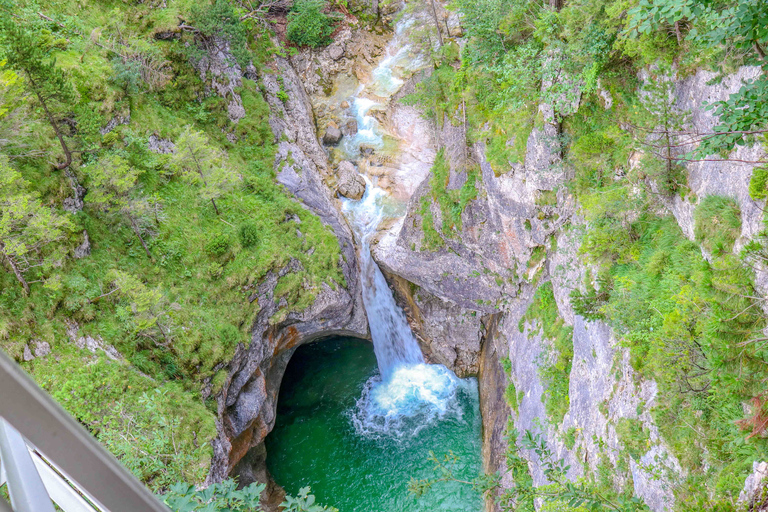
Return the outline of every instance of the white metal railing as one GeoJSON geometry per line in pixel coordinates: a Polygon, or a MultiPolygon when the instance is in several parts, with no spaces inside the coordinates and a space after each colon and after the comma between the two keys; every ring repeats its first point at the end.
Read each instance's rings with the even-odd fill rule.
{"type": "Polygon", "coordinates": [[[5,486],[11,498],[11,505],[0,497],[0,512],[54,512],[53,502],[65,512],[169,512],[165,506],[105,450],[70,416],[41,389],[10,359],[0,350],[0,488],[5,486]]]}

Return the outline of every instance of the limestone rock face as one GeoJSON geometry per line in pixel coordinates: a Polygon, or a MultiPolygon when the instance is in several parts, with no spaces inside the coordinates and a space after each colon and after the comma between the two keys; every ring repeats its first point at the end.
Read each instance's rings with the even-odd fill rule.
{"type": "Polygon", "coordinates": [[[354,136],[358,131],[358,123],[356,119],[349,119],[344,125],[342,130],[344,135],[349,136],[354,136]]]}
{"type": "Polygon", "coordinates": [[[750,504],[749,510],[761,511],[765,509],[765,498],[762,494],[764,482],[768,476],[768,462],[762,462],[754,461],[751,475],[747,477],[744,487],[739,496],[738,504],[745,505],[750,504]]]}
{"type": "Polygon", "coordinates": [[[394,274],[390,274],[386,276],[395,293],[396,300],[406,313],[410,325],[428,362],[442,364],[451,369],[460,377],[477,376],[480,369],[480,354],[486,329],[484,323],[485,317],[475,311],[468,311],[450,302],[445,301],[426,292],[417,286],[394,274]]]}
{"type": "Polygon", "coordinates": [[[83,230],[83,242],[78,246],[74,250],[74,254],[73,254],[76,259],[81,259],[86,257],[91,254],[91,245],[90,241],[89,236],[86,230],[83,230]]]}
{"type": "Polygon", "coordinates": [[[317,137],[312,109],[301,80],[288,60],[276,58],[276,66],[290,100],[284,103],[276,96],[281,89],[276,74],[265,74],[263,81],[271,111],[270,125],[278,145],[275,168],[279,170],[277,179],[305,207],[317,215],[336,234],[343,255],[339,263],[347,285],[334,288],[324,284],[312,305],[300,313],[290,312],[275,316],[283,305],[275,298],[274,291],[280,277],[300,269],[300,262],[292,260],[282,269],[270,272],[254,289],[249,301],[260,307],[253,327],[250,345],[240,345],[227,368],[228,376],[222,390],[216,397],[218,405],[218,437],[212,442],[214,453],[207,482],[218,482],[231,475],[240,475],[242,484],[266,478],[263,451],[263,440],[274,425],[278,393],[283,373],[293,353],[298,346],[324,336],[349,335],[365,338],[369,334],[361,296],[359,271],[352,233],[323,179],[328,173],[328,158],[317,137]]]}
{"type": "MultiPolygon", "coordinates": [[[[587,225],[564,186],[570,172],[560,157],[554,108],[543,104],[539,110],[545,122],[529,134],[524,162],[493,169],[480,142],[469,148],[470,159],[479,164],[476,199],[469,202],[461,215],[461,228],[447,224],[446,214],[433,198],[443,190],[432,190],[428,174],[412,195],[405,218],[381,235],[373,249],[428,358],[462,373],[479,372],[484,430],[484,458],[487,471],[505,473],[506,442],[502,436],[510,413],[517,431],[531,430],[542,434],[555,455],[569,464],[571,478],[583,477],[585,468],[593,472],[604,455],[614,464],[624,448],[615,429],[620,420],[638,421],[650,438],[649,449],[636,461],[630,460],[628,473],[615,482],[618,486],[631,486],[653,511],[671,510],[674,504],[674,484],[684,472],[662,436],[650,412],[656,401],[657,385],[634,373],[628,355],[607,323],[588,321],[572,310],[570,292],[583,288],[586,276],[597,274],[578,252],[587,225]],[[573,359],[570,377],[570,406],[559,426],[546,425],[545,383],[540,376],[540,365],[548,360],[553,340],[545,339],[538,325],[522,321],[538,285],[550,281],[559,314],[573,330],[573,359]],[[511,383],[518,392],[517,410],[511,411],[500,394],[511,383]],[[565,447],[563,432],[578,432],[573,449],[565,447]],[[425,227],[436,232],[438,242],[427,243],[425,227]],[[499,360],[509,358],[510,373],[502,370],[499,360]]],[[[688,183],[694,194],[670,197],[665,205],[688,237],[694,238],[693,212],[699,200],[709,194],[727,195],[740,202],[743,233],[733,250],[737,251],[760,230],[764,206],[749,198],[748,185],[754,166],[736,162],[698,162],[687,165],[688,183]]],[[[675,83],[677,108],[692,111],[693,128],[702,134],[711,131],[716,121],[701,103],[725,99],[760,70],[746,67],[715,85],[708,85],[714,75],[703,71],[675,83]]],[[[443,147],[450,169],[446,190],[459,190],[470,178],[463,169],[467,158],[460,127],[443,122],[434,146],[443,147]]],[[[531,462],[532,475],[537,486],[547,482],[537,455],[518,446],[520,453],[531,462]]],[[[764,155],[762,147],[739,148],[733,157],[747,161],[760,160],[764,155]]],[[[757,269],[756,283],[762,294],[768,293],[768,271],[757,269]]],[[[755,488],[764,468],[757,466],[746,488],[755,488]]],[[[578,104],[558,105],[572,112],[578,104]]],[[[489,501],[488,510],[500,510],[489,501]]],[[[398,119],[396,110],[388,119],[398,119]]]]}
{"type": "Polygon", "coordinates": [[[350,199],[357,200],[361,199],[365,192],[366,188],[366,184],[364,179],[357,171],[352,163],[348,161],[343,161],[338,164],[337,177],[338,183],[337,192],[342,196],[350,199]]]}

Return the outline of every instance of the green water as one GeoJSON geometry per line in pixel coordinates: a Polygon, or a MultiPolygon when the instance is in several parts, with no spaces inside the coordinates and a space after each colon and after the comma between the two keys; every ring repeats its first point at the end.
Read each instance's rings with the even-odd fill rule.
{"type": "Polygon", "coordinates": [[[302,487],[310,485],[320,504],[333,505],[342,512],[423,512],[431,511],[478,512],[484,507],[480,495],[464,483],[439,483],[423,497],[417,498],[407,490],[410,477],[421,478],[435,476],[434,464],[427,459],[430,449],[440,456],[451,451],[459,457],[454,476],[468,481],[481,473],[481,422],[476,381],[465,381],[455,400],[455,412],[417,424],[418,420],[399,422],[396,431],[376,434],[362,434],[354,421],[357,400],[361,397],[367,381],[378,373],[372,344],[348,338],[334,338],[298,348],[287,369],[280,392],[275,428],[266,440],[268,468],[274,479],[292,495],[302,487]]]}

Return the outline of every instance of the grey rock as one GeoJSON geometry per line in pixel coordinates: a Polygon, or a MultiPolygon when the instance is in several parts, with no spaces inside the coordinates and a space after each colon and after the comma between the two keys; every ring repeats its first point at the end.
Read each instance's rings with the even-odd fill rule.
{"type": "Polygon", "coordinates": [[[95,338],[89,335],[83,336],[79,336],[79,326],[76,322],[68,321],[66,331],[69,338],[79,349],[86,349],[95,354],[101,351],[108,357],[113,360],[118,360],[122,359],[121,354],[111,345],[106,344],[100,336],[95,337],[95,338]]]}
{"type": "Polygon", "coordinates": [[[74,250],[74,258],[79,259],[85,258],[91,254],[91,246],[87,230],[83,230],[83,242],[78,246],[74,250]]]}
{"type": "Polygon", "coordinates": [[[35,358],[40,358],[45,357],[51,353],[51,347],[49,343],[41,340],[34,340],[33,343],[33,350],[35,358]]]}
{"type": "Polygon", "coordinates": [[[365,157],[369,157],[375,153],[375,149],[373,146],[366,144],[361,144],[360,147],[360,154],[365,157]]]}
{"type": "Polygon", "coordinates": [[[163,139],[153,134],[148,139],[148,149],[154,153],[163,154],[172,154],[175,150],[175,144],[171,140],[167,139],[163,139]]]}
{"type": "Polygon", "coordinates": [[[329,57],[335,61],[341,59],[344,55],[344,49],[341,44],[333,44],[329,46],[327,50],[329,57]]]}
{"type": "Polygon", "coordinates": [[[386,275],[398,304],[405,312],[410,325],[418,340],[426,360],[432,363],[442,364],[452,370],[460,377],[477,376],[480,370],[480,355],[485,331],[483,316],[474,311],[467,310],[457,305],[434,296],[396,275],[386,275]]]}
{"type": "Polygon", "coordinates": [[[76,176],[70,168],[66,168],[65,173],[69,181],[72,191],[72,195],[64,199],[63,204],[64,210],[73,213],[79,213],[84,207],[84,202],[83,200],[86,193],[86,189],[80,185],[76,176]]]}
{"type": "Polygon", "coordinates": [[[239,122],[246,114],[238,89],[242,86],[242,79],[244,72],[236,62],[231,52],[229,43],[226,39],[217,37],[215,41],[208,44],[208,51],[199,60],[194,63],[201,80],[206,83],[212,92],[227,100],[227,108],[229,120],[233,123],[239,122]]]}
{"type": "Polygon", "coordinates": [[[365,192],[366,188],[366,184],[364,179],[357,171],[352,163],[347,161],[343,161],[339,163],[337,171],[337,179],[338,183],[337,192],[342,196],[350,199],[357,200],[361,199],[365,192]]]}
{"type": "Polygon", "coordinates": [[[114,130],[117,126],[129,124],[131,120],[130,111],[125,115],[117,115],[112,118],[104,127],[100,129],[100,134],[103,136],[114,130]]]}
{"type": "Polygon", "coordinates": [[[335,123],[330,123],[326,128],[325,134],[323,136],[323,144],[328,145],[335,145],[339,143],[343,135],[340,129],[336,125],[335,123]]]}
{"type": "Polygon", "coordinates": [[[764,461],[753,461],[752,473],[747,477],[743,488],[739,495],[738,503],[742,505],[746,505],[750,504],[761,497],[765,487],[765,481],[768,476],[768,463],[764,461]]]}
{"type": "Polygon", "coordinates": [[[349,119],[344,125],[342,129],[344,136],[354,136],[358,131],[358,123],[356,119],[349,119]]]}
{"type": "Polygon", "coordinates": [[[25,345],[23,351],[22,360],[26,362],[32,361],[35,357],[32,353],[28,345],[25,345]]]}

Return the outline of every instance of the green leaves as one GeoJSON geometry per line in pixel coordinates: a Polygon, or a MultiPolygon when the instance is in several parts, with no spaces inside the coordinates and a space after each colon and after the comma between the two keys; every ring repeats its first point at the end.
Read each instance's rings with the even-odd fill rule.
{"type": "Polygon", "coordinates": [[[227,157],[225,153],[211,144],[208,138],[203,132],[195,130],[192,126],[187,126],[176,141],[176,150],[171,156],[169,161],[171,169],[187,182],[197,187],[200,198],[206,201],[211,201],[218,215],[219,211],[215,201],[233,188],[235,183],[240,181],[240,177],[236,174],[227,163],[227,157]]]}
{"type": "Polygon", "coordinates": [[[315,496],[310,494],[310,487],[304,487],[300,489],[298,497],[286,496],[285,501],[279,506],[283,507],[283,512],[338,512],[338,510],[332,507],[321,506],[315,503],[315,496]]]}
{"type": "Polygon", "coordinates": [[[339,17],[331,14],[326,14],[327,4],[326,0],[297,0],[288,16],[288,24],[286,28],[286,36],[288,40],[299,46],[309,46],[314,48],[322,46],[326,46],[332,42],[331,36],[339,17]]]}
{"type": "Polygon", "coordinates": [[[0,158],[0,257],[8,263],[27,293],[29,288],[23,276],[29,269],[41,265],[46,269],[64,257],[64,248],[58,244],[73,226],[67,216],[58,214],[54,209],[44,206],[29,182],[23,179],[20,173],[13,169],[5,158],[0,158]]]}
{"type": "Polygon", "coordinates": [[[171,486],[169,492],[162,497],[165,503],[170,507],[173,512],[261,512],[260,497],[266,486],[260,483],[253,483],[238,491],[236,480],[229,479],[219,484],[213,484],[202,490],[197,490],[194,486],[184,483],[177,483],[171,486]]]}

